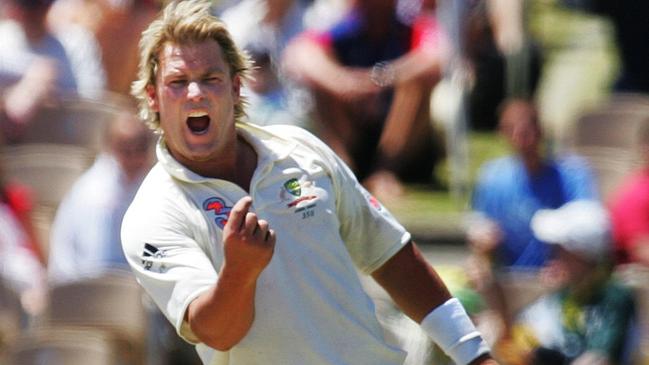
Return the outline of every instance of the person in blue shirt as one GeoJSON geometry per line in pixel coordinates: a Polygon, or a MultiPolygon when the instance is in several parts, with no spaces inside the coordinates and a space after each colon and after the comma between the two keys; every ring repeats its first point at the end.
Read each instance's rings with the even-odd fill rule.
{"type": "Polygon", "coordinates": [[[523,271],[535,273],[546,263],[550,254],[550,246],[534,236],[530,224],[533,215],[540,209],[555,209],[573,200],[598,200],[597,184],[586,160],[576,155],[548,156],[542,147],[543,136],[535,104],[528,99],[514,98],[503,103],[499,124],[499,131],[513,150],[513,154],[487,162],[482,167],[473,192],[472,207],[472,217],[469,221],[467,237],[472,254],[473,282],[487,296],[487,300],[503,317],[505,328],[509,322],[505,313],[510,312],[498,283],[499,272],[523,271]]]}

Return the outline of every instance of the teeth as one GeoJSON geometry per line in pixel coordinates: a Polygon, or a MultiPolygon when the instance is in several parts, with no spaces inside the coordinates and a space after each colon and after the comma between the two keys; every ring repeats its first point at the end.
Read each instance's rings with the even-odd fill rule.
{"type": "Polygon", "coordinates": [[[189,117],[198,117],[207,116],[208,114],[207,112],[203,111],[193,111],[189,113],[189,117]]]}

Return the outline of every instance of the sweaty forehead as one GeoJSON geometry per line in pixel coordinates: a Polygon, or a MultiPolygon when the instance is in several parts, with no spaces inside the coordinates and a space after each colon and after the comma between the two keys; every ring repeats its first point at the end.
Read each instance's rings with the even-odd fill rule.
{"type": "Polygon", "coordinates": [[[219,44],[213,40],[206,40],[206,41],[183,44],[168,42],[163,45],[159,55],[160,66],[163,72],[178,71],[194,71],[217,70],[225,72],[228,70],[227,64],[223,56],[222,50],[219,44]]]}

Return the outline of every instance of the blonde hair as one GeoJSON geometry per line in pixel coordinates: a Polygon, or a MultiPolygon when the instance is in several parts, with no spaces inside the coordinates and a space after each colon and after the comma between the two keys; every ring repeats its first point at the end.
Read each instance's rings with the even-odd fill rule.
{"type": "MultiPolygon", "coordinates": [[[[165,43],[187,43],[214,40],[219,44],[222,50],[232,78],[238,75],[243,79],[248,79],[251,65],[248,55],[238,49],[223,23],[210,13],[211,5],[210,0],[187,0],[185,1],[174,1],[167,5],[161,15],[149,25],[143,33],[139,44],[140,56],[138,71],[138,79],[132,83],[131,92],[138,102],[140,118],[152,129],[159,131],[160,127],[159,115],[150,108],[146,91],[147,85],[156,85],[156,75],[159,65],[159,55],[165,43]]],[[[239,121],[245,114],[246,99],[241,97],[234,107],[234,120],[239,121]]]]}

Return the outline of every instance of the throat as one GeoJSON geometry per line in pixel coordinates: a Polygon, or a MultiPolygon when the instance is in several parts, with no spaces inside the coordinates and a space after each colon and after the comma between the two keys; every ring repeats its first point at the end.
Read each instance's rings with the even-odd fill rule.
{"type": "Polygon", "coordinates": [[[258,159],[257,153],[253,147],[242,137],[238,135],[237,142],[237,150],[235,172],[235,183],[245,190],[246,192],[250,192],[250,187],[252,178],[257,167],[258,159]]]}

